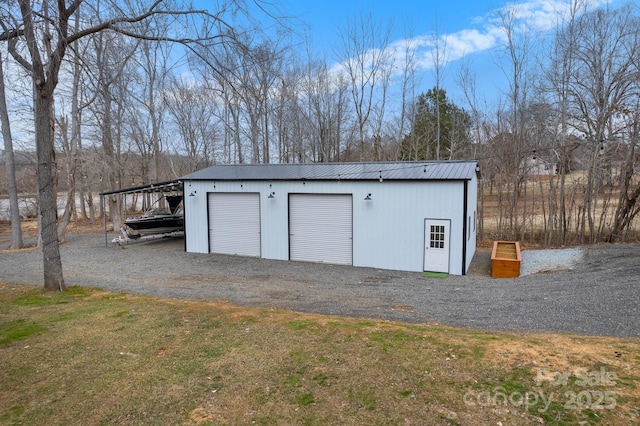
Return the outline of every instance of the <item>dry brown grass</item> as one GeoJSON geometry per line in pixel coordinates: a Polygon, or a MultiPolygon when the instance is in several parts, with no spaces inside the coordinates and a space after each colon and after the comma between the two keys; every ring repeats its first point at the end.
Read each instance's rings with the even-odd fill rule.
{"type": "MultiPolygon", "coordinates": [[[[192,424],[452,424],[467,425],[574,424],[632,425],[640,423],[640,340],[558,334],[496,333],[443,327],[436,324],[419,325],[236,307],[224,303],[184,302],[105,292],[75,287],[62,294],[43,293],[38,287],[0,284],[0,424],[192,424]],[[616,374],[616,383],[581,385],[579,374],[605,372],[616,374]],[[552,404],[517,405],[519,395],[554,397],[552,404]],[[536,381],[540,371],[565,373],[568,382],[536,381]],[[598,405],[599,396],[608,392],[609,399],[598,405]],[[481,405],[485,396],[498,398],[481,405]],[[502,394],[513,397],[505,402],[502,394]]],[[[102,232],[102,224],[71,223],[69,232],[102,232]]],[[[24,233],[35,236],[36,222],[23,222],[24,233]]],[[[10,226],[0,223],[0,235],[10,235],[10,226]]]]}
{"type": "Polygon", "coordinates": [[[434,324],[414,325],[386,321],[344,318],[266,309],[247,309],[226,304],[167,300],[74,287],[63,293],[44,293],[35,287],[0,284],[0,404],[0,424],[185,424],[456,424],[463,425],[512,424],[639,424],[640,340],[630,339],[539,334],[496,333],[445,327],[434,324]],[[616,384],[580,386],[577,371],[598,372],[603,370],[617,374],[616,384]],[[568,383],[537,382],[539,367],[546,371],[571,372],[568,383]],[[516,405],[520,395],[547,395],[554,393],[554,402],[545,408],[541,401],[528,407],[516,405]],[[502,391],[513,400],[479,405],[483,395],[495,396],[502,391]],[[613,392],[615,406],[597,406],[598,393],[613,392]],[[571,397],[582,393],[581,407],[571,406],[571,397]]]}

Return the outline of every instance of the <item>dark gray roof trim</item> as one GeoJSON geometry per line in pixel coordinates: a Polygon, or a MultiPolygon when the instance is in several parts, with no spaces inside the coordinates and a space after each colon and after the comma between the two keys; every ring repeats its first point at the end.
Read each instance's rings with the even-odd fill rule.
{"type": "Polygon", "coordinates": [[[215,165],[181,177],[182,180],[242,180],[246,181],[259,180],[377,180],[381,178],[385,180],[471,180],[476,173],[477,161],[442,161],[438,162],[428,161],[426,162],[381,162],[359,163],[301,163],[241,165],[215,165]]]}

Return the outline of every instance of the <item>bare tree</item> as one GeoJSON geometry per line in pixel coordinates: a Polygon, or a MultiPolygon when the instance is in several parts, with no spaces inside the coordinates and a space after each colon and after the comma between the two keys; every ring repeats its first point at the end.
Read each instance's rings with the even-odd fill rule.
{"type": "MultiPolygon", "coordinates": [[[[225,128],[225,145],[228,152],[228,162],[231,163],[236,161],[240,164],[245,163],[245,159],[244,146],[242,142],[242,135],[240,113],[241,104],[240,97],[232,90],[222,90],[224,105],[222,109],[223,121],[225,128]]],[[[231,86],[227,82],[223,82],[222,85],[227,87],[231,86]]]]}
{"type": "MultiPolygon", "coordinates": [[[[58,133],[63,144],[63,150],[67,155],[67,198],[65,204],[65,208],[58,226],[58,237],[61,242],[64,242],[65,238],[66,229],[71,219],[76,213],[75,209],[76,191],[76,179],[77,175],[80,170],[81,122],[81,90],[82,71],[79,47],[80,43],[76,42],[74,48],[74,52],[75,59],[72,65],[71,124],[66,116],[63,116],[57,121],[58,133]],[[69,124],[71,128],[69,136],[68,130],[69,124]]],[[[80,22],[76,19],[74,30],[77,32],[80,28],[80,22]]]]}
{"type": "Polygon", "coordinates": [[[260,163],[262,149],[261,136],[263,136],[261,122],[264,106],[256,81],[258,77],[253,71],[254,59],[251,53],[251,40],[245,33],[234,38],[235,43],[223,44],[211,49],[204,49],[194,52],[189,61],[202,80],[207,82],[208,86],[215,92],[220,93],[222,106],[219,113],[221,120],[224,124],[225,146],[230,163],[232,159],[240,163],[246,162],[246,152],[250,151],[250,161],[254,163],[260,163]],[[249,146],[245,146],[244,141],[248,141],[249,146]]]}
{"type": "Polygon", "coordinates": [[[546,229],[545,244],[565,245],[567,241],[568,225],[566,198],[565,194],[568,169],[568,160],[572,151],[569,147],[569,86],[571,73],[573,69],[575,52],[574,46],[579,33],[575,23],[579,13],[583,12],[584,0],[575,0],[570,3],[568,17],[560,16],[560,25],[556,32],[556,37],[550,49],[551,55],[551,60],[545,68],[546,82],[549,86],[550,102],[554,104],[559,116],[558,135],[553,139],[551,152],[557,160],[557,174],[553,174],[549,180],[549,211],[546,229]]]}
{"type": "Polygon", "coordinates": [[[640,23],[629,5],[616,10],[600,9],[584,13],[575,20],[574,31],[581,36],[559,38],[565,49],[571,49],[572,66],[567,76],[566,86],[568,125],[583,138],[582,148],[586,155],[585,162],[587,172],[581,209],[577,221],[577,229],[581,237],[581,242],[595,242],[605,237],[604,229],[607,225],[607,213],[612,195],[613,164],[615,155],[628,135],[634,133],[627,130],[633,127],[633,114],[623,114],[635,109],[638,95],[638,66],[640,23]]]}
{"type": "Polygon", "coordinates": [[[28,0],[19,0],[15,6],[7,6],[4,11],[6,15],[0,22],[1,27],[0,40],[7,41],[10,54],[30,75],[33,85],[35,135],[37,156],[39,205],[43,246],[44,284],[45,289],[65,289],[57,230],[57,203],[54,182],[55,166],[54,162],[53,119],[54,91],[58,83],[59,74],[69,46],[79,39],[104,31],[110,31],[141,39],[183,43],[184,45],[218,43],[224,39],[219,29],[228,26],[222,17],[226,10],[222,6],[217,14],[189,9],[172,9],[173,3],[159,0],[148,2],[96,2],[77,0],[68,4],[62,1],[54,2],[47,1],[34,3],[28,0]],[[187,21],[198,28],[204,28],[209,32],[192,37],[181,34],[177,25],[170,29],[154,26],[157,17],[173,16],[177,23],[187,21]],[[76,32],[69,24],[79,19],[86,24],[76,32]],[[79,15],[79,6],[86,3],[87,20],[79,15]]]}
{"type": "MultiPolygon", "coordinates": [[[[120,34],[102,32],[91,36],[91,42],[93,47],[95,67],[92,79],[95,93],[95,101],[91,107],[95,120],[97,132],[96,139],[100,140],[103,156],[103,164],[102,176],[109,189],[117,189],[122,188],[123,179],[122,172],[122,147],[120,143],[120,135],[123,130],[118,124],[127,108],[132,108],[133,102],[121,102],[130,96],[125,87],[130,70],[128,63],[134,55],[139,44],[138,39],[132,43],[120,34]]],[[[119,229],[122,224],[120,198],[115,195],[107,197],[107,206],[114,231],[119,229]]]]}
{"type": "Polygon", "coordinates": [[[471,138],[473,142],[473,150],[471,153],[471,158],[478,158],[477,148],[487,140],[486,129],[483,124],[486,120],[486,112],[481,109],[481,102],[483,102],[477,92],[477,87],[475,75],[471,70],[470,65],[467,61],[463,59],[456,78],[456,83],[461,89],[472,120],[472,133],[471,138]]]}
{"type": "Polygon", "coordinates": [[[501,65],[508,81],[509,89],[507,96],[509,100],[508,109],[510,116],[506,130],[508,134],[502,133],[501,140],[510,144],[507,150],[509,158],[502,158],[506,173],[511,179],[506,189],[511,195],[505,199],[509,205],[500,207],[507,212],[509,230],[512,234],[511,238],[523,239],[524,233],[524,218],[527,214],[526,193],[527,187],[526,183],[527,175],[523,167],[523,163],[529,154],[523,128],[528,92],[528,62],[531,44],[528,34],[521,30],[520,20],[524,18],[519,13],[514,5],[510,5],[503,9],[500,13],[500,21],[505,40],[504,53],[507,59],[505,65],[501,65]],[[522,215],[518,210],[522,204],[522,215]]]}
{"type": "Polygon", "coordinates": [[[10,214],[12,233],[12,243],[11,247],[15,249],[24,247],[21,226],[21,221],[18,202],[18,194],[16,182],[15,163],[14,159],[13,142],[8,109],[7,107],[3,59],[0,53],[0,123],[4,144],[4,157],[10,205],[10,214]]]}
{"type": "MultiPolygon", "coordinates": [[[[484,119],[479,106],[480,101],[478,97],[475,76],[471,71],[469,63],[463,58],[459,71],[456,77],[457,84],[461,89],[470,112],[471,122],[471,129],[472,151],[469,156],[474,159],[479,159],[479,154],[478,150],[482,143],[486,141],[485,127],[483,125],[484,119]]],[[[484,232],[485,180],[482,174],[478,176],[478,193],[479,200],[477,222],[477,236],[480,241],[484,238],[484,232]]],[[[481,173],[486,173],[485,166],[487,161],[479,161],[480,169],[481,173]]]]}
{"type": "Polygon", "coordinates": [[[413,121],[416,116],[416,104],[415,100],[418,96],[416,89],[419,85],[417,78],[418,65],[416,47],[411,41],[411,37],[407,37],[405,41],[403,53],[402,57],[403,61],[401,65],[400,97],[401,101],[399,113],[397,121],[395,136],[396,145],[396,153],[394,157],[398,159],[401,142],[408,132],[413,126],[413,121]]]}
{"type": "Polygon", "coordinates": [[[173,145],[177,153],[185,153],[187,159],[187,170],[180,170],[181,174],[189,173],[217,162],[218,154],[216,146],[217,134],[217,125],[214,107],[216,99],[213,93],[207,90],[203,85],[196,82],[190,84],[178,78],[174,77],[165,93],[165,103],[168,111],[178,135],[173,135],[173,145]]]}
{"type": "Polygon", "coordinates": [[[342,150],[344,141],[344,130],[347,125],[348,109],[348,85],[341,74],[333,74],[323,60],[313,59],[308,53],[308,61],[298,91],[303,104],[298,113],[304,116],[299,119],[308,125],[308,131],[304,133],[306,144],[296,148],[296,161],[301,162],[310,160],[318,162],[341,161],[342,150]]]}
{"type": "MultiPolygon", "coordinates": [[[[134,59],[138,73],[135,84],[127,91],[133,102],[129,119],[136,121],[140,119],[146,120],[146,124],[143,128],[146,135],[145,142],[150,148],[153,168],[148,178],[152,181],[158,181],[163,179],[162,175],[161,154],[165,148],[160,136],[163,124],[165,104],[163,100],[163,93],[168,80],[170,69],[169,57],[172,49],[165,49],[169,47],[155,40],[142,40],[137,50],[137,54],[134,59]]],[[[141,183],[150,183],[146,180],[141,183]]]]}
{"type": "Polygon", "coordinates": [[[249,48],[244,50],[245,55],[239,56],[242,60],[241,67],[242,73],[238,75],[241,79],[236,87],[243,102],[243,107],[247,122],[252,149],[252,163],[270,163],[270,128],[269,123],[271,99],[272,95],[271,90],[283,69],[284,53],[276,44],[265,41],[254,47],[250,47],[250,42],[244,43],[249,48]]]}
{"type": "Polygon", "coordinates": [[[575,184],[570,188],[567,181],[568,175],[572,169],[572,161],[576,151],[582,148],[583,143],[573,127],[576,123],[571,114],[572,105],[571,88],[573,74],[578,66],[576,44],[583,36],[583,26],[579,24],[580,16],[588,12],[588,2],[581,0],[572,0],[558,16],[558,24],[553,40],[541,53],[541,63],[544,74],[540,85],[541,93],[544,93],[544,101],[552,114],[549,126],[554,129],[549,132],[545,145],[547,149],[540,152],[544,159],[554,169],[548,176],[547,199],[547,208],[544,229],[544,245],[566,245],[569,241],[572,208],[576,207],[575,184]]]}
{"type": "MultiPolygon", "coordinates": [[[[627,129],[628,137],[622,151],[624,160],[621,165],[619,184],[619,194],[612,227],[606,240],[610,242],[615,242],[624,238],[624,234],[631,232],[634,219],[640,214],[640,182],[638,179],[637,167],[638,163],[638,144],[640,140],[640,101],[637,100],[632,110],[626,108],[620,111],[628,121],[627,129]]],[[[636,99],[640,99],[639,95],[636,99]]]]}
{"type": "Polygon", "coordinates": [[[301,93],[299,88],[304,77],[303,70],[297,67],[290,67],[281,78],[278,86],[273,90],[277,92],[272,110],[273,118],[271,121],[274,131],[278,153],[277,152],[279,162],[284,163],[298,162],[301,159],[303,140],[307,140],[310,132],[308,130],[310,126],[303,112],[303,106],[301,97],[301,93]]]}
{"type": "Polygon", "coordinates": [[[342,48],[340,53],[343,59],[343,66],[350,82],[351,99],[356,118],[358,141],[358,150],[360,162],[369,159],[371,148],[366,146],[366,141],[372,136],[367,131],[371,114],[377,102],[384,102],[384,92],[380,100],[378,91],[381,83],[389,77],[388,66],[391,58],[388,49],[391,27],[384,29],[376,24],[371,13],[367,15],[362,14],[348,22],[341,35],[342,48]]]}
{"type": "MultiPolygon", "coordinates": [[[[433,63],[434,84],[436,91],[440,91],[442,88],[442,83],[445,76],[446,69],[446,65],[448,61],[448,55],[446,41],[440,37],[438,23],[436,20],[436,30],[433,36],[433,48],[431,52],[433,63]]],[[[436,161],[441,159],[441,118],[440,97],[436,96],[435,101],[436,99],[436,120],[435,137],[436,141],[435,154],[436,161]]]]}
{"type": "MultiPolygon", "coordinates": [[[[44,272],[44,288],[49,289],[64,289],[64,283],[57,231],[57,203],[54,182],[55,165],[54,160],[53,128],[53,93],[58,81],[58,75],[69,41],[67,36],[69,32],[69,17],[79,5],[74,4],[71,9],[64,8],[59,19],[52,17],[48,2],[39,4],[40,9],[35,9],[29,1],[23,0],[18,3],[19,10],[13,10],[7,21],[2,21],[4,32],[0,38],[9,42],[9,53],[31,74],[34,93],[34,117],[36,140],[38,187],[41,235],[43,246],[44,272]],[[52,31],[63,36],[54,38],[52,31]],[[55,26],[50,25],[51,21],[56,22],[55,26]],[[19,47],[20,42],[25,44],[19,47]]],[[[63,8],[63,3],[59,3],[58,7],[63,8]]]]}

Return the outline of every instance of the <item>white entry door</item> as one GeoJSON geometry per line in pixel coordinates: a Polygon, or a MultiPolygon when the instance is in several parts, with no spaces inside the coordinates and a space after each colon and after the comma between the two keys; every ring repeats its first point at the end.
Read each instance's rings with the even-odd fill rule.
{"type": "Polygon", "coordinates": [[[424,271],[449,273],[449,252],[450,220],[434,219],[425,219],[425,240],[424,263],[424,271]]]}

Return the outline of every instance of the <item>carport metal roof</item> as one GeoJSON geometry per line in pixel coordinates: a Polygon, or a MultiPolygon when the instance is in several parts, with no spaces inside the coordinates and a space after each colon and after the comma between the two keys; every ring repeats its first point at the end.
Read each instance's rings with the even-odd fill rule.
{"type": "Polygon", "coordinates": [[[103,192],[98,195],[102,196],[120,194],[145,193],[171,192],[178,191],[182,191],[182,180],[174,180],[172,181],[167,181],[158,183],[154,183],[140,186],[120,189],[103,192]]]}
{"type": "Polygon", "coordinates": [[[477,161],[425,161],[421,162],[378,162],[356,163],[302,163],[239,165],[215,165],[187,175],[180,178],[184,180],[337,180],[377,180],[381,178],[388,180],[471,180],[476,173],[477,161]]]}

